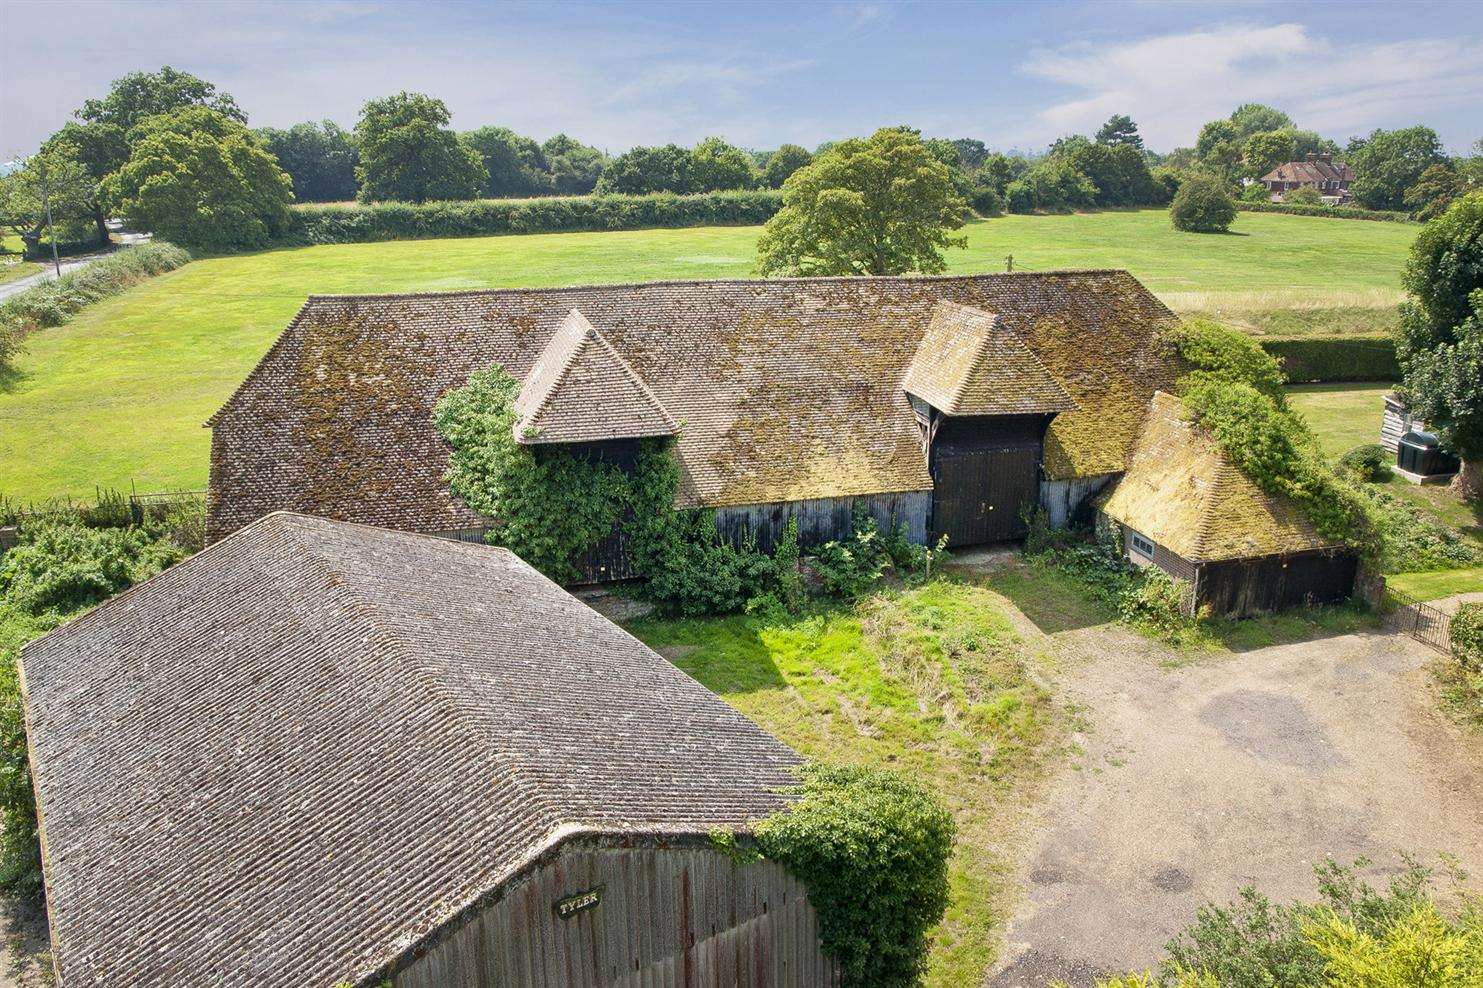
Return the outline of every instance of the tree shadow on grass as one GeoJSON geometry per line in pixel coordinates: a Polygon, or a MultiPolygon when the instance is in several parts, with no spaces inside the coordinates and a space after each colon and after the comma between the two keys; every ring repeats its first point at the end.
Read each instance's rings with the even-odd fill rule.
{"type": "Polygon", "coordinates": [[[1049,634],[1103,625],[1115,620],[1116,616],[1073,578],[1051,567],[1017,559],[1006,562],[987,573],[962,572],[965,576],[1003,595],[1044,633],[1049,634]]]}
{"type": "Polygon", "coordinates": [[[1380,615],[1356,603],[1306,608],[1296,608],[1277,613],[1241,619],[1213,619],[1205,622],[1205,630],[1212,638],[1231,652],[1242,653],[1270,647],[1318,640],[1358,633],[1379,631],[1383,623],[1380,615]]]}
{"type": "Polygon", "coordinates": [[[787,684],[762,637],[765,622],[740,616],[722,618],[669,620],[655,617],[645,617],[624,625],[628,631],[713,692],[722,695],[748,693],[783,688],[787,684]]]}

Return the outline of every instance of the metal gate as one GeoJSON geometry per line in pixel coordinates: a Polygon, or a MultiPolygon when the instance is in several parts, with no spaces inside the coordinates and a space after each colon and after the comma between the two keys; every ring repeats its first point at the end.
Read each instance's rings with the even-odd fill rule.
{"type": "Polygon", "coordinates": [[[1450,615],[1410,595],[1391,588],[1388,592],[1396,605],[1386,614],[1385,623],[1387,627],[1406,634],[1442,652],[1451,653],[1450,615]]]}
{"type": "Polygon", "coordinates": [[[1027,529],[1022,510],[1038,501],[1039,473],[1039,445],[1031,446],[988,448],[957,447],[939,448],[934,451],[934,487],[932,529],[934,540],[946,534],[950,548],[1023,538],[1027,529]]]}

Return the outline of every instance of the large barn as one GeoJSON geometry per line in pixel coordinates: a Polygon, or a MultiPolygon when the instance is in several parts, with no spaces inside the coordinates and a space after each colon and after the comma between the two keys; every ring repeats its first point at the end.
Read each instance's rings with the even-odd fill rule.
{"type": "MultiPolygon", "coordinates": [[[[1123,270],[967,276],[686,282],[411,295],[312,297],[225,406],[213,418],[207,537],[217,539],[271,511],[286,509],[418,532],[447,534],[474,531],[489,523],[453,497],[444,478],[450,451],[431,421],[437,399],[495,363],[521,382],[519,440],[620,455],[646,437],[673,435],[681,473],[680,505],[713,507],[723,532],[769,545],[793,516],[806,543],[847,535],[854,507],[868,508],[883,525],[903,524],[918,543],[945,533],[956,547],[1022,537],[1024,508],[1041,502],[1057,524],[1123,469],[1154,391],[1172,388],[1178,370],[1159,336],[1175,317],[1123,270]]],[[[621,575],[621,565],[590,576],[621,575]]]]}
{"type": "Polygon", "coordinates": [[[22,669],[55,966],[61,988],[89,985],[326,988],[342,982],[410,988],[696,984],[815,986],[836,981],[804,888],[773,862],[740,863],[714,849],[707,836],[779,810],[798,757],[687,676],[504,550],[282,513],[270,515],[25,648],[22,669]]]}
{"type": "Polygon", "coordinates": [[[1139,564],[1155,565],[1190,584],[1193,604],[1220,615],[1241,616],[1308,604],[1347,600],[1354,587],[1358,563],[1354,550],[1321,535],[1293,501],[1262,490],[1230,461],[1207,431],[1188,419],[1179,398],[1159,392],[1151,403],[1149,415],[1131,456],[1128,470],[1103,497],[1100,511],[1118,526],[1127,558],[1139,564]]]}

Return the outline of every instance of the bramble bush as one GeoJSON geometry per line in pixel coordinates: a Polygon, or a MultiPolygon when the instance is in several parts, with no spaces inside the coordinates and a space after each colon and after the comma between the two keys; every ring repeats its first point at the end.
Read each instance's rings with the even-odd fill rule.
{"type": "Polygon", "coordinates": [[[1362,444],[1341,455],[1338,464],[1340,472],[1360,481],[1367,482],[1381,482],[1389,480],[1392,474],[1391,464],[1394,456],[1379,444],[1362,444]]]}
{"type": "Polygon", "coordinates": [[[822,945],[839,963],[845,984],[886,988],[916,984],[926,962],[927,932],[941,919],[949,898],[947,867],[956,831],[952,815],[928,788],[891,771],[860,767],[809,765],[804,770],[790,807],[758,823],[753,830],[762,855],[778,862],[805,884],[818,915],[822,945]]]}

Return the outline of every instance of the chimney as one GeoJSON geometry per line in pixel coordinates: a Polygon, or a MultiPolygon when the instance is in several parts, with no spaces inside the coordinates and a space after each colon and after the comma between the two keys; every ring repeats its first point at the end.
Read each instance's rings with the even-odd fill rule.
{"type": "Polygon", "coordinates": [[[1320,160],[1325,163],[1331,164],[1333,157],[1331,152],[1325,152],[1320,155],[1320,160]]]}
{"type": "Polygon", "coordinates": [[[1314,162],[1318,160],[1318,156],[1316,152],[1308,152],[1306,155],[1306,162],[1314,162]]]}

